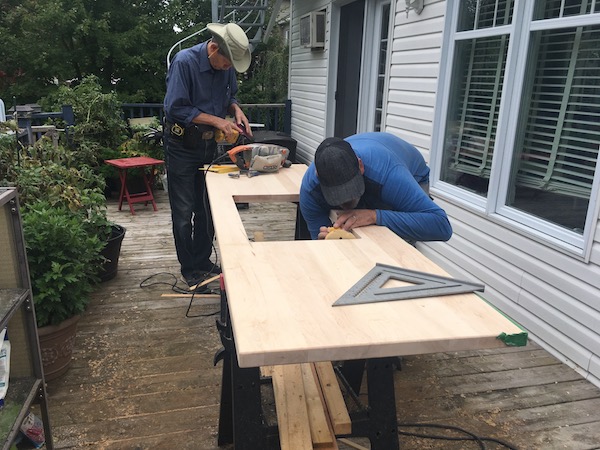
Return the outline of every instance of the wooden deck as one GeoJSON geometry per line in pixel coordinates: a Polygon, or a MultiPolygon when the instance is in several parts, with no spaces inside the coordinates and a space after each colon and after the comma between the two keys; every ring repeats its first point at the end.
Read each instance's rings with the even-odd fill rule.
{"type": "MultiPolygon", "coordinates": [[[[100,285],[79,325],[73,365],[63,377],[49,383],[48,390],[51,419],[56,449],[182,449],[215,450],[218,421],[221,365],[213,366],[213,356],[221,346],[215,324],[218,302],[213,299],[194,300],[186,316],[191,299],[167,297],[175,283],[183,289],[173,243],[168,199],[165,192],[159,189],[156,194],[159,211],[154,212],[151,205],[135,204],[136,216],[131,215],[126,206],[118,213],[115,199],[109,200],[109,216],[126,229],[117,277],[100,285]]],[[[477,436],[501,440],[519,449],[600,449],[600,390],[532,342],[528,347],[486,351],[436,354],[403,358],[402,370],[396,373],[397,409],[401,432],[457,437],[468,435],[434,428],[418,428],[405,425],[417,423],[455,426],[477,436]]],[[[293,239],[294,206],[285,204],[252,205],[241,213],[250,237],[257,231],[264,232],[264,240],[293,239]]],[[[416,438],[400,434],[402,448],[408,450],[485,448],[474,442],[416,438]]],[[[368,442],[360,439],[340,442],[340,449],[368,448],[368,442]]],[[[510,448],[487,441],[485,449],[510,448]]],[[[289,267],[288,277],[299,268],[289,267]]]]}

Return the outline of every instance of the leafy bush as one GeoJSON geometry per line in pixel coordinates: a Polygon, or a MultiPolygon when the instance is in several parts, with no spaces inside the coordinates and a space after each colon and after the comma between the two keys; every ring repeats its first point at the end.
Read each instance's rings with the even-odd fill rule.
{"type": "Polygon", "coordinates": [[[122,116],[121,102],[115,92],[103,93],[98,77],[91,75],[82,79],[81,83],[74,87],[66,86],[60,86],[57,91],[45,98],[40,100],[40,104],[47,110],[60,110],[62,105],[72,105],[76,125],[73,128],[73,140],[76,147],[91,141],[102,147],[117,147],[128,137],[126,124],[122,116]]]}
{"type": "Polygon", "coordinates": [[[15,183],[18,189],[22,209],[23,227],[38,326],[56,324],[84,311],[89,301],[89,295],[99,281],[97,274],[104,258],[100,255],[111,232],[111,224],[106,215],[106,200],[103,192],[104,180],[89,167],[84,165],[80,169],[63,165],[60,157],[57,161],[40,159],[25,155],[15,169],[15,183]]]}
{"type": "Polygon", "coordinates": [[[102,259],[100,253],[106,242],[102,240],[96,235],[89,233],[78,212],[74,212],[64,206],[56,206],[45,200],[38,200],[23,208],[23,227],[38,326],[57,324],[85,310],[95,285],[98,281],[97,272],[102,259]]]}
{"type": "Polygon", "coordinates": [[[2,126],[5,122],[0,122],[0,180],[0,185],[5,186],[13,185],[12,180],[15,178],[14,169],[18,164],[17,142],[14,134],[5,134],[1,133],[4,129],[2,126]]]}
{"type": "MultiPolygon", "coordinates": [[[[162,159],[163,155],[162,145],[159,140],[153,138],[160,127],[158,119],[146,126],[139,125],[129,126],[123,116],[122,105],[115,91],[103,94],[101,84],[96,76],[91,75],[86,77],[76,86],[60,86],[56,91],[39,102],[45,110],[58,110],[64,104],[72,105],[75,121],[75,125],[71,128],[72,136],[71,145],[75,148],[80,160],[79,168],[82,164],[89,165],[109,183],[118,177],[118,173],[115,167],[104,164],[104,160],[140,156],[147,156],[162,159]]],[[[129,172],[130,177],[134,177],[140,173],[140,169],[129,172]]]]}
{"type": "Polygon", "coordinates": [[[111,234],[112,226],[106,215],[105,179],[99,172],[99,167],[103,167],[102,153],[107,149],[117,149],[127,138],[126,122],[121,118],[121,107],[114,94],[103,94],[95,77],[88,77],[76,88],[62,87],[51,101],[58,102],[45,110],[58,110],[62,104],[72,104],[77,124],[72,130],[72,138],[69,144],[55,147],[51,141],[43,138],[31,146],[25,147],[17,142],[13,135],[12,141],[0,141],[0,179],[4,184],[17,186],[22,207],[23,224],[31,282],[35,301],[38,326],[57,324],[85,310],[94,287],[100,280],[98,273],[105,258],[100,255],[111,234]]]}

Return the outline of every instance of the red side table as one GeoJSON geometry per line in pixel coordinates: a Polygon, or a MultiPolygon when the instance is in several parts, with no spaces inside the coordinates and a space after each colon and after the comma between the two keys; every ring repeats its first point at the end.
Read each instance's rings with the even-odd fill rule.
{"type": "Polygon", "coordinates": [[[152,191],[152,187],[154,180],[154,172],[155,166],[164,164],[163,160],[156,159],[149,157],[131,157],[129,158],[123,158],[119,159],[105,160],[105,163],[113,166],[118,169],[121,186],[119,198],[119,212],[122,207],[123,200],[126,199],[130,209],[131,214],[135,214],[133,204],[143,202],[147,205],[150,200],[153,206],[154,211],[158,211],[152,191]],[[145,192],[130,194],[127,185],[127,171],[132,168],[142,168],[143,179],[146,190],[145,192]],[[151,167],[150,173],[146,173],[146,167],[151,167]]]}

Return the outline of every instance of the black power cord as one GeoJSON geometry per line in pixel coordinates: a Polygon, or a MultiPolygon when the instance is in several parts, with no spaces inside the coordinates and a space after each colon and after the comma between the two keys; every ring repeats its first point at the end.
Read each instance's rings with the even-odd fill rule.
{"type": "MultiPolygon", "coordinates": [[[[478,436],[462,428],[450,425],[425,423],[398,423],[398,434],[401,435],[415,437],[425,439],[431,439],[451,441],[472,441],[476,443],[481,450],[488,450],[484,442],[492,442],[500,445],[509,450],[517,450],[517,448],[508,443],[495,438],[485,437],[478,436]],[[429,434],[418,433],[399,430],[402,428],[431,428],[455,431],[467,435],[462,437],[458,436],[448,436],[429,434]]],[[[344,388],[345,393],[352,399],[356,407],[361,411],[365,412],[369,410],[368,406],[364,405],[352,388],[342,372],[339,365],[334,364],[334,370],[341,384],[344,388]]]]}
{"type": "Polygon", "coordinates": [[[408,436],[426,439],[431,439],[451,441],[472,441],[478,444],[478,447],[482,450],[487,450],[485,443],[490,442],[500,445],[509,450],[519,450],[511,444],[510,444],[499,439],[488,437],[480,437],[462,428],[450,425],[425,423],[398,423],[398,434],[408,436]],[[463,437],[458,437],[417,433],[406,431],[401,431],[400,428],[431,428],[455,431],[467,435],[463,437]]]}
{"type": "MultiPolygon", "coordinates": [[[[207,234],[211,235],[210,231],[210,227],[213,227],[212,220],[212,213],[209,214],[210,209],[209,208],[208,196],[206,182],[206,177],[209,170],[211,166],[229,157],[226,151],[225,153],[212,160],[203,171],[203,182],[204,186],[203,193],[202,202],[205,213],[205,215],[211,220],[207,220],[207,234]]],[[[218,266],[218,254],[215,247],[213,238],[212,248],[215,255],[215,262],[214,262],[211,270],[218,266]]]]}
{"type": "MultiPolygon", "coordinates": [[[[186,290],[178,286],[178,280],[176,276],[168,272],[160,272],[150,276],[140,282],[140,288],[144,288],[152,286],[165,284],[170,286],[172,291],[178,294],[190,294],[190,289],[186,290]],[[162,275],[167,275],[173,278],[173,282],[160,281],[148,282],[152,279],[162,275]]],[[[196,294],[201,294],[212,293],[211,289],[206,286],[202,286],[192,291],[192,295],[185,315],[186,318],[209,317],[216,315],[220,313],[220,308],[216,311],[210,313],[204,314],[190,315],[189,313],[196,294]]]]}

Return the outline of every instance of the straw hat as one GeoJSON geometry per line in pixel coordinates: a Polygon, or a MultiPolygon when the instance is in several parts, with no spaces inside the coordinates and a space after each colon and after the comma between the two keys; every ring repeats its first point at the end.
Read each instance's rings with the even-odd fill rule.
{"type": "Polygon", "coordinates": [[[207,25],[208,30],[212,33],[214,38],[231,62],[237,72],[244,72],[249,68],[251,61],[251,57],[248,38],[240,26],[234,23],[223,24],[215,23],[211,23],[207,25]]]}

